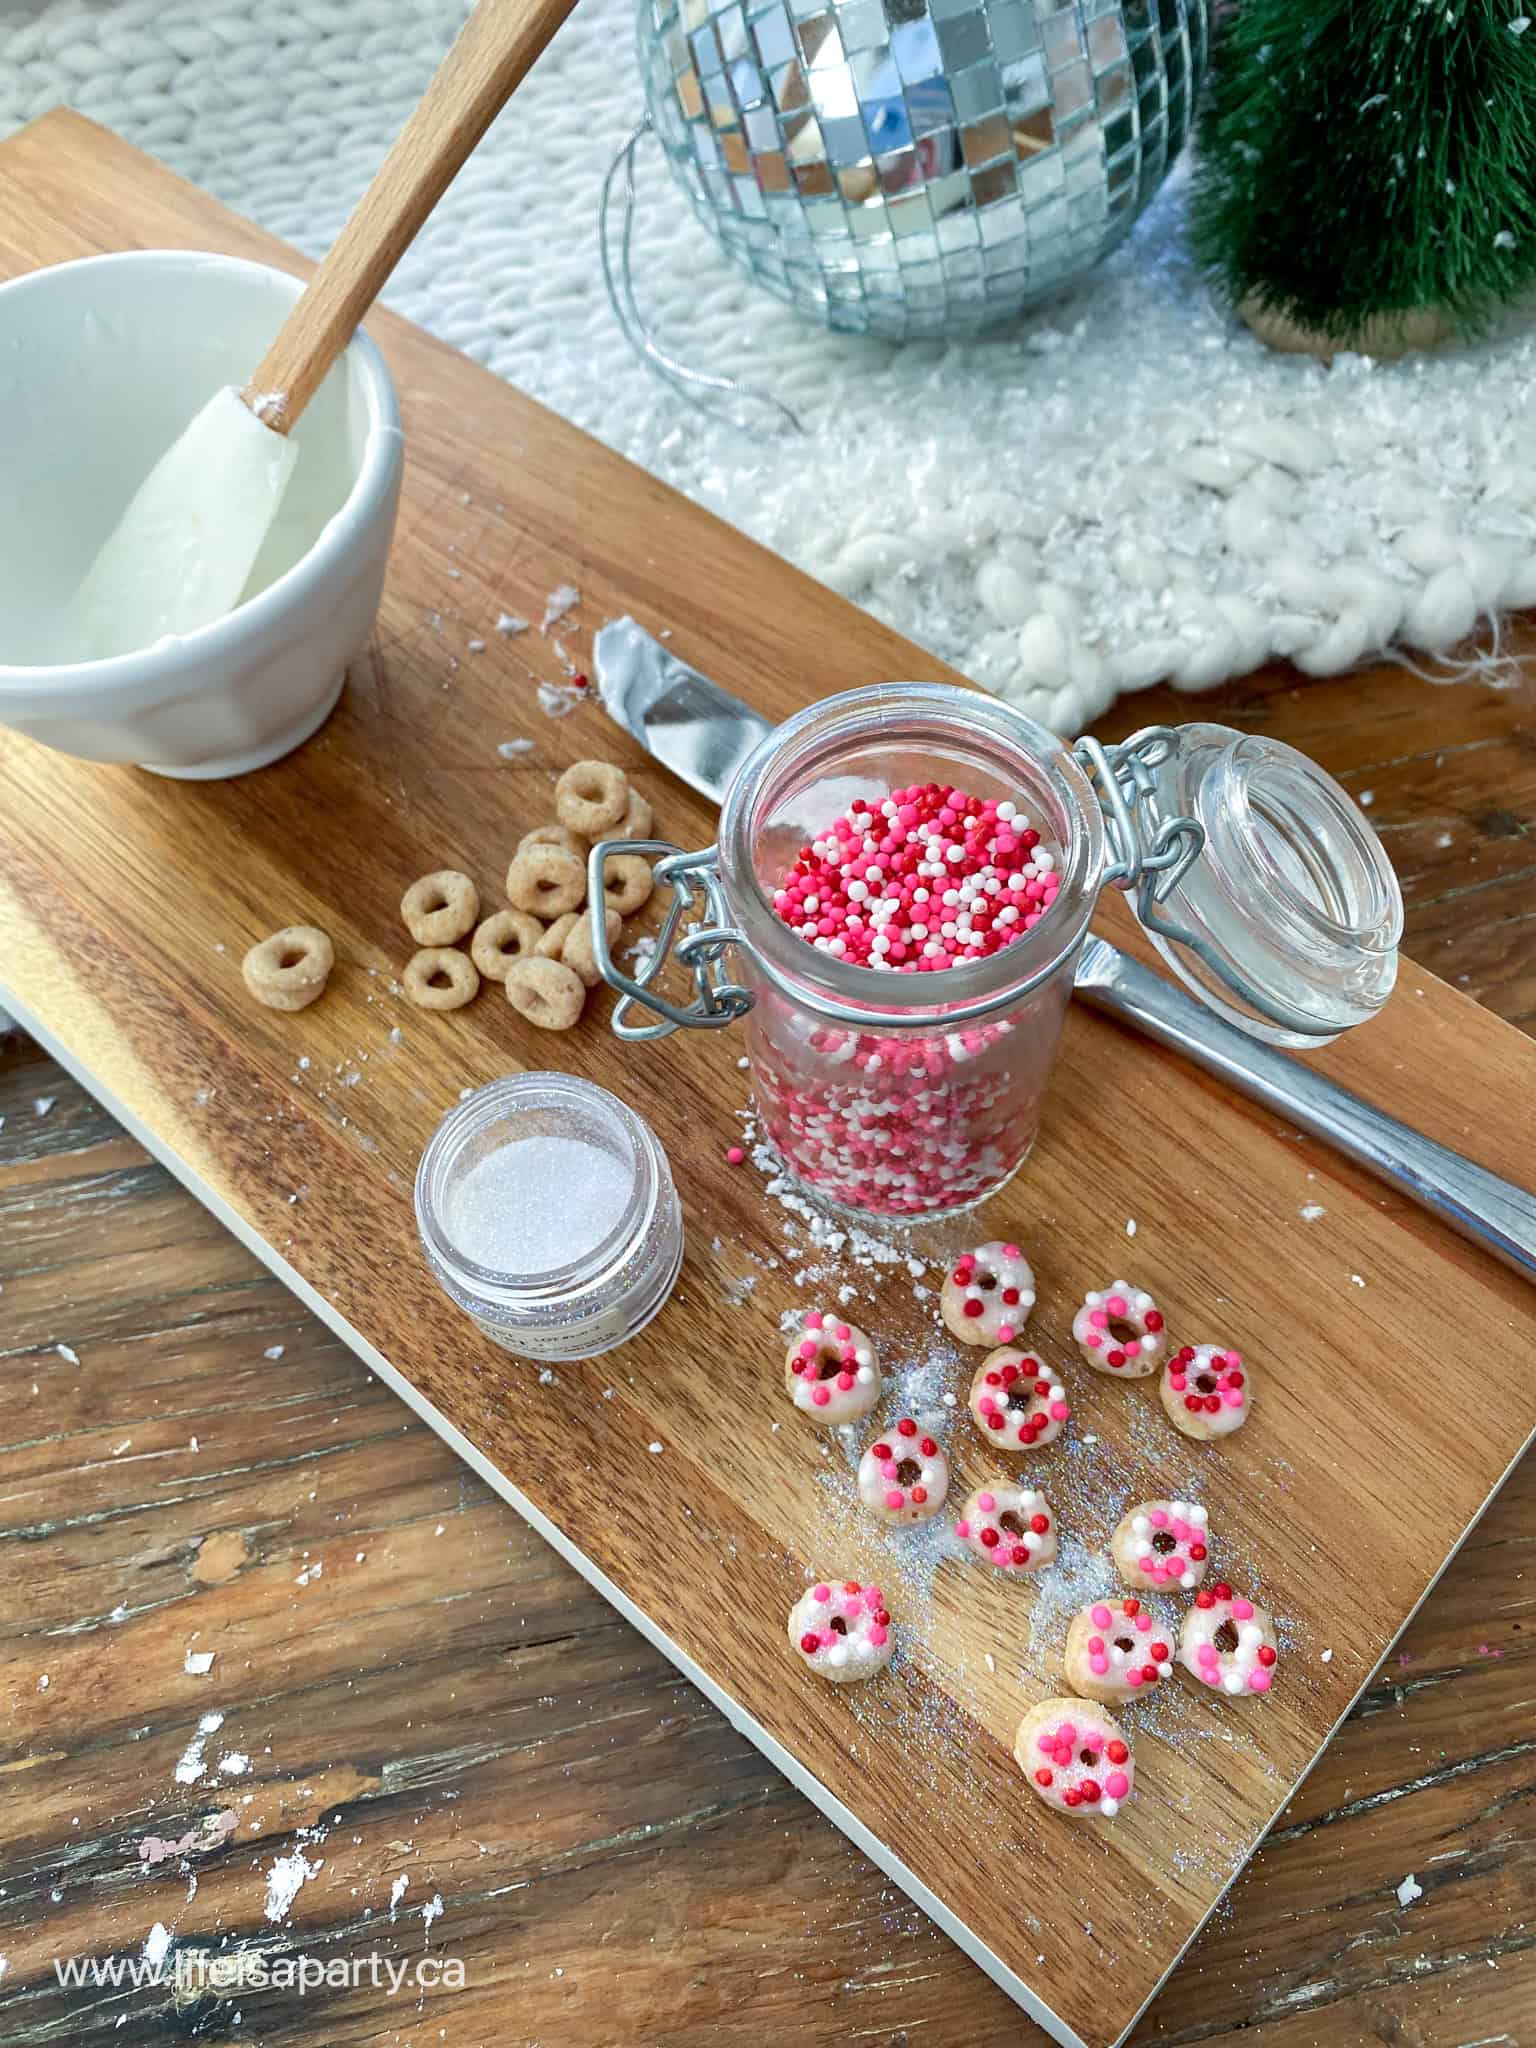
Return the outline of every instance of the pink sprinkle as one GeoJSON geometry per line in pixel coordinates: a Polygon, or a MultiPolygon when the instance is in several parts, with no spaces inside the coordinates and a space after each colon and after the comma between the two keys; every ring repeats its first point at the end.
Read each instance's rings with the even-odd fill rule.
{"type": "Polygon", "coordinates": [[[798,1355],[802,1361],[810,1362],[818,1357],[819,1348],[814,1340],[808,1338],[803,1340],[798,1349],[798,1355]]]}
{"type": "Polygon", "coordinates": [[[998,1336],[1003,1344],[1011,1342],[1015,1334],[1014,1326],[1007,1324],[1002,1324],[998,1330],[998,1336]]]}
{"type": "Polygon", "coordinates": [[[1123,1319],[1128,1313],[1128,1305],[1123,1297],[1117,1295],[1109,1297],[1106,1303],[1106,1308],[1110,1316],[1123,1319]]]}
{"type": "Polygon", "coordinates": [[[1105,1789],[1109,1796],[1118,1799],[1123,1798],[1129,1790],[1129,1779],[1123,1771],[1113,1770],[1106,1776],[1105,1789]]]}
{"type": "Polygon", "coordinates": [[[840,1390],[846,1393],[852,1389],[855,1383],[855,1376],[847,1371],[838,1375],[836,1384],[840,1390]]]}
{"type": "Polygon", "coordinates": [[[894,1488],[887,1491],[884,1497],[886,1507],[891,1510],[900,1510],[904,1504],[904,1493],[899,1489],[894,1488]]]}
{"type": "Polygon", "coordinates": [[[812,1391],[812,1400],[815,1405],[824,1406],[829,1404],[831,1397],[831,1391],[825,1384],[818,1384],[812,1391]]]}
{"type": "Polygon", "coordinates": [[[1232,1618],[1241,1621],[1251,1619],[1254,1610],[1251,1602],[1246,1599],[1240,1597],[1232,1599],[1231,1608],[1232,1618]]]}
{"type": "Polygon", "coordinates": [[[1053,1755],[1056,1745],[1054,1737],[1049,1733],[1044,1733],[1037,1738],[1037,1746],[1040,1752],[1053,1755]]]}
{"type": "Polygon", "coordinates": [[[1152,1526],[1160,1529],[1167,1526],[1169,1518],[1165,1510],[1155,1509],[1150,1513],[1148,1518],[1152,1526]]]}
{"type": "Polygon", "coordinates": [[[820,1330],[824,1323],[824,1317],[822,1312],[814,1310],[807,1313],[805,1319],[805,1327],[810,1330],[820,1330]]]}
{"type": "Polygon", "coordinates": [[[1132,1667],[1125,1673],[1127,1685],[1134,1689],[1139,1688],[1143,1681],[1142,1671],[1137,1667],[1132,1667]]]}
{"type": "Polygon", "coordinates": [[[962,1519],[955,1523],[955,1535],[962,1540],[969,1538],[971,1531],[971,1524],[966,1520],[962,1519]]]}
{"type": "Polygon", "coordinates": [[[819,1602],[828,1602],[831,1597],[831,1589],[829,1585],[819,1583],[813,1590],[813,1598],[819,1602]]]}
{"type": "Polygon", "coordinates": [[[1111,1625],[1112,1617],[1111,1610],[1105,1605],[1099,1604],[1092,1608],[1090,1617],[1095,1626],[1102,1629],[1107,1628],[1111,1625]]]}
{"type": "Polygon", "coordinates": [[[977,1504],[980,1510],[989,1514],[996,1506],[995,1496],[988,1491],[977,1495],[977,1504]]]}
{"type": "Polygon", "coordinates": [[[1068,1403],[1064,1400],[1058,1400],[1050,1403],[1048,1412],[1053,1420],[1063,1422],[1068,1419],[1071,1411],[1068,1403]]]}
{"type": "Polygon", "coordinates": [[[876,1623],[868,1630],[868,1641],[876,1647],[882,1647],[888,1639],[888,1630],[876,1623]]]}
{"type": "Polygon", "coordinates": [[[1096,1675],[1104,1675],[1108,1669],[1107,1658],[1101,1654],[1090,1657],[1090,1669],[1096,1675]]]}
{"type": "Polygon", "coordinates": [[[1018,1244],[1009,1243],[1004,1246],[1003,1253],[1004,1258],[1010,1260],[1019,1260],[1023,1257],[1018,1244]]]}
{"type": "Polygon", "coordinates": [[[1242,1407],[1244,1399],[1243,1389],[1222,1389],[1222,1399],[1225,1405],[1231,1408],[1242,1407]]]}
{"type": "Polygon", "coordinates": [[[1249,1685],[1251,1690],[1262,1693],[1271,1688],[1271,1672],[1259,1666],[1249,1674],[1249,1685]]]}
{"type": "Polygon", "coordinates": [[[738,1165],[744,1162],[746,1157],[745,1150],[739,1146],[732,1146],[727,1149],[726,1156],[728,1163],[738,1165]]]}

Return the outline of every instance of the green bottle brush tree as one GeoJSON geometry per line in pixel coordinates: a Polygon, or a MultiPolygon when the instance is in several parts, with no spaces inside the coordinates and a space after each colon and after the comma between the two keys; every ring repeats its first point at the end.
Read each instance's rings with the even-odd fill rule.
{"type": "Polygon", "coordinates": [[[1474,333],[1536,279],[1536,27],[1517,0],[1245,0],[1220,33],[1212,85],[1201,117],[1193,205],[1193,245],[1219,288],[1255,330],[1276,346],[1327,355],[1351,347],[1384,356],[1427,344],[1449,332],[1474,333]]]}

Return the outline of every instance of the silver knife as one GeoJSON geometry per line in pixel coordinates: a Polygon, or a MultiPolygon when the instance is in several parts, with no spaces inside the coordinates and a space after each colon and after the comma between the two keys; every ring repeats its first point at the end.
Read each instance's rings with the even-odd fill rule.
{"type": "MultiPolygon", "coordinates": [[[[1467,1238],[1487,1248],[1528,1281],[1536,1281],[1536,1197],[1403,1124],[1289,1057],[1248,1037],[1170,982],[1100,938],[1089,937],[1078,959],[1074,993],[1182,1055],[1391,1183],[1467,1238]]],[[[608,713],[659,762],[717,805],[746,756],[773,728],[766,719],[686,663],[627,617],[603,626],[594,640],[594,662],[600,694],[608,713]]]]}

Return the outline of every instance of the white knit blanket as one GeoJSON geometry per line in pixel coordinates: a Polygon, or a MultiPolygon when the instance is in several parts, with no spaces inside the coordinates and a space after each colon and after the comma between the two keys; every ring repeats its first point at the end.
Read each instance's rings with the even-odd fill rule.
{"type": "MultiPolygon", "coordinates": [[[[1271,355],[1214,309],[1186,258],[1177,178],[1127,246],[1077,292],[990,342],[904,348],[823,334],[738,277],[695,223],[654,157],[645,159],[636,257],[641,299],[668,347],[703,368],[739,374],[792,405],[809,431],[803,440],[746,411],[752,430],[702,414],[660,387],[628,351],[605,301],[596,254],[595,213],[605,163],[640,112],[630,0],[584,0],[404,262],[389,295],[399,309],[1059,730],[1083,728],[1117,695],[1165,677],[1197,690],[1283,654],[1314,673],[1338,671],[1389,645],[1443,652],[1502,609],[1536,602],[1536,470],[1527,402],[1534,351],[1523,331],[1478,348],[1389,368],[1343,359],[1332,370],[1271,355]]],[[[462,0],[37,0],[0,0],[0,134],[61,102],[95,117],[310,254],[322,252],[380,159],[465,11],[462,0]]]]}

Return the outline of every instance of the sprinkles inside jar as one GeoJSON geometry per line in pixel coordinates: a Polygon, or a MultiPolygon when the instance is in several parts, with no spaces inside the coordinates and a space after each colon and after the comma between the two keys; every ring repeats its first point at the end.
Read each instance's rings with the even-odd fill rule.
{"type": "Polygon", "coordinates": [[[1060,886],[1054,856],[1011,801],[979,798],[935,782],[856,802],[802,849],[773,894],[773,907],[783,922],[814,947],[870,969],[905,972],[938,971],[988,956],[1018,939],[1048,912],[1060,886]]]}

